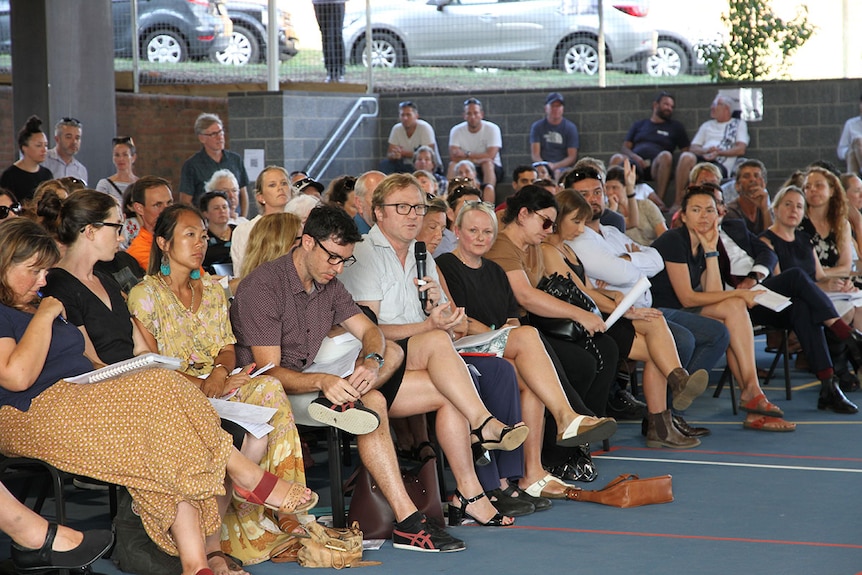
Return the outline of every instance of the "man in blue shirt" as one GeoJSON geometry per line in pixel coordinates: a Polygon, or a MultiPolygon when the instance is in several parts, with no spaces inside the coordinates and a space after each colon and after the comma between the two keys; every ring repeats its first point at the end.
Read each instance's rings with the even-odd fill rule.
{"type": "Polygon", "coordinates": [[[533,162],[547,161],[553,170],[555,179],[568,167],[573,166],[577,159],[579,144],[579,135],[576,125],[563,117],[564,109],[564,97],[559,93],[553,92],[546,97],[545,110],[545,118],[532,124],[530,134],[531,155],[533,162]]]}

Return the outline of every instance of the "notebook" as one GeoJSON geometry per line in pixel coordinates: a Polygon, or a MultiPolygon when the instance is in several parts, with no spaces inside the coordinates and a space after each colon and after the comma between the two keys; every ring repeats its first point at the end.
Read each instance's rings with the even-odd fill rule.
{"type": "Polygon", "coordinates": [[[95,383],[122,375],[151,368],[164,368],[174,370],[180,369],[181,365],[181,359],[161,355],[153,353],[148,353],[126,360],[122,361],[73,377],[65,378],[65,380],[74,383],[95,383]]]}

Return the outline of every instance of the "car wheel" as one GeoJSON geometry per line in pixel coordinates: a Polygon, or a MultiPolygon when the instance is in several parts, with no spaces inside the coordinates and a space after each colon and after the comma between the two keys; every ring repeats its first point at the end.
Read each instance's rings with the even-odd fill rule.
{"type": "Polygon", "coordinates": [[[143,44],[144,56],[149,62],[158,63],[177,63],[187,60],[187,49],[184,40],[176,32],[169,30],[158,30],[150,33],[146,38],[143,44]]]}
{"type": "MultiPolygon", "coordinates": [[[[386,68],[405,67],[406,64],[405,59],[404,50],[400,41],[392,35],[387,33],[380,33],[372,36],[372,66],[376,68],[386,68]]],[[[364,36],[358,43],[356,48],[357,60],[362,62],[363,66],[368,66],[366,50],[366,44],[364,36]]]]}
{"type": "Polygon", "coordinates": [[[258,63],[260,60],[260,48],[256,37],[251,31],[240,25],[234,24],[233,31],[229,45],[222,51],[216,52],[212,55],[216,62],[227,65],[245,65],[249,63],[258,63]]]}
{"type": "Polygon", "coordinates": [[[589,75],[595,75],[598,70],[598,47],[597,43],[594,39],[582,37],[569,40],[561,52],[560,59],[560,68],[567,73],[581,73],[589,75]]]}
{"type": "Polygon", "coordinates": [[[684,49],[678,44],[672,41],[666,40],[660,40],[657,45],[657,49],[656,54],[647,58],[643,63],[643,71],[650,76],[655,77],[674,77],[688,73],[689,65],[688,58],[684,49]]]}

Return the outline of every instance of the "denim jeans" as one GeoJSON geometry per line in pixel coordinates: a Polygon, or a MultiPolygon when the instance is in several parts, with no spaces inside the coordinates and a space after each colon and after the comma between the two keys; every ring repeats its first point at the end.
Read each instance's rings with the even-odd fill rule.
{"type": "Polygon", "coordinates": [[[660,308],[677,342],[678,351],[682,365],[691,373],[700,369],[711,370],[726,351],[729,345],[729,333],[725,326],[719,321],[690,312],[677,309],[665,308],[660,308]],[[681,344],[689,347],[683,350],[681,344]]]}

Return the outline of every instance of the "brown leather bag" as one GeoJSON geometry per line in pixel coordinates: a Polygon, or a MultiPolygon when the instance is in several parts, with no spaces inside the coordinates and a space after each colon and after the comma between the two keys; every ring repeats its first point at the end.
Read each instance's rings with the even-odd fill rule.
{"type": "MultiPolygon", "coordinates": [[[[364,465],[360,464],[355,474],[355,483],[348,513],[348,524],[358,521],[366,539],[391,539],[395,517],[388,502],[364,465]]],[[[437,459],[432,457],[414,469],[401,471],[407,493],[416,506],[429,520],[436,521],[443,527],[442,499],[437,476],[437,459]]]]}
{"type": "Polygon", "coordinates": [[[570,500],[577,501],[588,501],[623,508],[635,507],[644,505],[665,503],[673,501],[672,486],[672,475],[666,475],[642,479],[633,474],[624,474],[617,477],[600,490],[586,490],[574,487],[570,487],[565,490],[565,497],[570,500]]]}
{"type": "Polygon", "coordinates": [[[353,523],[349,528],[339,529],[328,528],[314,522],[305,525],[310,537],[299,539],[301,546],[297,554],[297,561],[302,567],[319,568],[332,568],[339,569],[349,567],[374,566],[382,564],[377,561],[362,561],[362,555],[363,551],[362,546],[363,534],[357,523],[353,523]]]}

